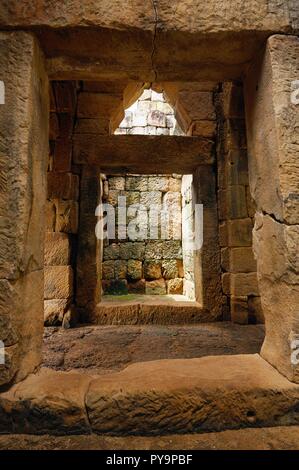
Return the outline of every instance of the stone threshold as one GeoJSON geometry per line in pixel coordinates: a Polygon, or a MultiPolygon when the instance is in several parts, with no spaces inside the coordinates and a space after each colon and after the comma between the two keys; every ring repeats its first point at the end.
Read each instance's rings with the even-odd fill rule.
{"type": "Polygon", "coordinates": [[[82,374],[71,372],[59,372],[44,368],[13,387],[7,392],[0,394],[0,430],[2,434],[15,433],[63,435],[68,434],[152,435],[220,431],[250,427],[266,427],[299,424],[299,386],[290,382],[257,354],[252,355],[214,356],[192,359],[162,360],[132,364],[122,371],[101,376],[82,374]]]}
{"type": "Polygon", "coordinates": [[[197,302],[189,300],[182,295],[129,295],[120,296],[103,296],[102,300],[96,307],[95,312],[94,323],[102,325],[111,325],[158,324],[165,325],[178,324],[199,323],[211,321],[210,313],[197,302]]]}

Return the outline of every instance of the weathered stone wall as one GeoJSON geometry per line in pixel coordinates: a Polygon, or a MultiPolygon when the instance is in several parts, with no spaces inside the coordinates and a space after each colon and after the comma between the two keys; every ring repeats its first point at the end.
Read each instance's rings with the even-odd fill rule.
{"type": "Polygon", "coordinates": [[[0,238],[0,339],[5,344],[5,364],[0,364],[0,385],[20,381],[37,368],[41,361],[43,322],[43,257],[44,237],[46,170],[48,150],[48,118],[49,114],[48,93],[48,81],[44,65],[44,59],[37,42],[31,34],[20,32],[0,32],[0,61],[1,79],[4,83],[5,89],[4,104],[0,104],[0,209],[1,231],[0,238]]]}
{"type": "Polygon", "coordinates": [[[50,119],[50,153],[47,177],[47,192],[46,213],[44,270],[45,274],[44,297],[44,319],[45,325],[60,325],[69,326],[76,315],[74,307],[74,281],[76,266],[76,257],[79,211],[78,203],[79,195],[79,176],[80,170],[72,164],[72,136],[74,127],[77,98],[77,82],[51,82],[50,119]]]}
{"type": "Polygon", "coordinates": [[[227,82],[222,84],[221,92],[216,96],[218,114],[219,136],[217,148],[218,172],[218,198],[219,236],[221,249],[222,287],[224,294],[227,298],[227,312],[224,317],[229,318],[229,312],[232,321],[243,324],[250,323],[263,323],[263,318],[257,282],[256,265],[252,249],[252,234],[255,212],[255,206],[249,191],[247,145],[242,84],[227,82]]]}
{"type": "Polygon", "coordinates": [[[125,114],[124,118],[117,129],[115,130],[115,134],[162,135],[184,135],[174,116],[174,111],[170,105],[165,100],[163,94],[150,89],[145,89],[141,95],[132,106],[125,110],[125,114]]]}
{"type": "Polygon", "coordinates": [[[269,38],[266,48],[249,68],[245,83],[245,95],[249,157],[249,178],[251,193],[256,203],[257,209],[253,236],[262,306],[265,317],[266,335],[261,352],[262,356],[290,380],[299,383],[298,352],[299,267],[298,260],[299,232],[299,199],[298,195],[299,181],[298,151],[299,95],[298,88],[299,66],[299,42],[298,37],[276,35],[269,38]]]}
{"type": "Polygon", "coordinates": [[[105,240],[103,255],[102,273],[103,279],[102,284],[104,293],[116,294],[126,293],[167,294],[182,294],[184,273],[182,259],[181,221],[176,219],[176,227],[170,226],[168,233],[162,232],[163,222],[163,215],[157,222],[153,220],[153,228],[157,228],[157,236],[150,233],[150,208],[152,203],[169,211],[176,210],[175,214],[181,215],[181,175],[157,175],[153,176],[139,175],[109,176],[105,182],[104,201],[116,208],[118,201],[118,196],[126,197],[127,206],[136,204],[136,211],[132,208],[127,211],[127,220],[128,228],[137,216],[140,235],[134,233],[130,234],[123,240],[105,240]],[[146,240],[145,237],[152,237],[146,240]]]}
{"type": "MultiPolygon", "coordinates": [[[[184,273],[182,260],[181,237],[181,175],[131,175],[108,176],[104,183],[103,200],[116,208],[119,196],[126,197],[127,206],[136,204],[137,213],[133,208],[129,210],[126,223],[130,224],[138,216],[139,220],[140,235],[134,234],[128,234],[125,240],[106,240],[103,251],[102,280],[103,292],[109,294],[126,293],[167,294],[183,294],[183,281],[184,273]],[[170,211],[177,211],[179,219],[175,227],[171,226],[164,232],[163,215],[153,222],[150,217],[150,205],[156,205],[170,211]],[[150,232],[150,226],[157,230],[156,234],[150,232]]],[[[150,89],[144,89],[140,97],[125,111],[124,118],[114,134],[165,135],[174,135],[183,134],[174,116],[174,111],[165,100],[163,94],[150,89]]]]}

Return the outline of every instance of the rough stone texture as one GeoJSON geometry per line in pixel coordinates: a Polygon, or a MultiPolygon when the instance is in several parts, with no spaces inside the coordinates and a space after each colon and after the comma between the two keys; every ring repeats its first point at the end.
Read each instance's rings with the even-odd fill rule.
{"type": "Polygon", "coordinates": [[[79,235],[78,244],[76,282],[77,284],[76,297],[76,303],[82,313],[82,320],[88,321],[92,321],[95,307],[101,297],[101,270],[102,248],[102,242],[97,238],[95,233],[97,221],[95,214],[96,209],[101,200],[101,193],[100,176],[96,168],[91,167],[87,167],[83,169],[81,176],[79,235]]]}
{"type": "Polygon", "coordinates": [[[130,365],[123,371],[96,379],[91,382],[86,397],[86,405],[91,427],[96,433],[127,434],[163,434],[169,432],[212,431],[250,426],[281,425],[286,421],[297,425],[299,417],[294,411],[298,398],[299,388],[283,377],[257,354],[255,355],[218,356],[184,360],[163,360],[130,365]],[[125,420],[120,420],[121,410],[125,410],[125,420]],[[145,418],[140,420],[140,412],[145,418]]]}
{"type": "Polygon", "coordinates": [[[209,321],[209,311],[202,308],[200,304],[196,302],[188,301],[186,297],[179,295],[174,297],[166,295],[166,284],[163,278],[156,281],[150,281],[140,280],[129,286],[131,292],[128,296],[122,295],[128,292],[119,292],[119,297],[114,296],[118,293],[114,285],[113,291],[108,293],[113,295],[106,295],[102,297],[102,301],[97,305],[94,323],[104,325],[133,325],[138,324],[142,325],[159,324],[163,325],[205,322],[209,321]]]}
{"type": "Polygon", "coordinates": [[[237,247],[240,246],[252,246],[252,232],[253,226],[252,221],[249,217],[245,219],[229,220],[221,224],[219,228],[220,232],[220,242],[221,246],[237,247]]]}
{"type": "MultiPolygon", "coordinates": [[[[126,174],[122,176],[109,176],[102,181],[106,184],[106,192],[103,196],[103,202],[112,204],[116,207],[115,220],[116,224],[114,239],[106,240],[103,247],[103,263],[102,268],[103,290],[112,292],[114,286],[119,292],[119,283],[113,282],[118,279],[127,279],[128,293],[145,291],[145,283],[135,284],[140,280],[157,280],[161,278],[166,279],[184,277],[181,249],[181,222],[180,218],[181,206],[181,185],[182,177],[176,174],[160,176],[150,175],[134,175],[126,174]],[[126,213],[124,221],[119,225],[120,216],[117,209],[119,196],[126,196],[126,213]],[[169,222],[165,219],[164,210],[170,211],[170,217],[169,222]],[[132,232],[130,228],[137,222],[138,228],[132,232]],[[153,204],[157,206],[153,217],[153,204]],[[118,267],[122,263],[122,268],[120,274],[118,267]],[[129,207],[132,203],[135,207],[129,207]]],[[[152,101],[146,94],[146,100],[141,103],[156,104],[161,101],[152,101]]],[[[172,293],[181,293],[180,281],[177,281],[177,292],[172,291],[172,293]]],[[[161,291],[157,289],[157,295],[161,291]]]]}
{"type": "Polygon", "coordinates": [[[211,142],[208,138],[200,137],[168,136],[149,135],[145,136],[135,135],[116,135],[104,136],[89,134],[91,135],[83,135],[75,134],[74,139],[73,157],[76,164],[86,164],[100,167],[102,171],[108,174],[117,173],[124,167],[127,173],[148,174],[154,174],[158,173],[169,174],[175,172],[179,174],[189,174],[193,172],[199,164],[212,164],[214,160],[211,142]],[[182,145],[184,149],[184,159],[181,158],[182,145]]]}
{"type": "Polygon", "coordinates": [[[142,261],[136,260],[128,260],[128,264],[127,266],[128,268],[127,273],[128,277],[132,280],[140,280],[142,277],[142,261]]]}
{"type": "Polygon", "coordinates": [[[241,247],[239,248],[223,248],[221,251],[221,264],[223,269],[228,272],[238,272],[243,273],[256,271],[256,261],[254,258],[253,252],[251,247],[241,247]]]}
{"type": "Polygon", "coordinates": [[[224,296],[223,309],[223,317],[242,324],[250,322],[261,321],[261,316],[256,317],[253,308],[249,313],[248,293],[258,295],[258,289],[256,285],[256,262],[253,255],[252,246],[252,236],[253,218],[255,214],[256,208],[249,191],[248,162],[245,118],[243,92],[243,85],[238,81],[233,82],[225,82],[215,95],[218,129],[217,149],[218,187],[217,197],[218,201],[219,234],[221,249],[222,286],[224,296]]]}
{"type": "Polygon", "coordinates": [[[144,263],[144,275],[145,279],[149,280],[154,279],[158,279],[162,277],[161,264],[161,262],[156,260],[146,260],[144,263]]]}
{"type": "MultiPolygon", "coordinates": [[[[73,81],[62,82],[56,81],[50,83],[50,125],[49,142],[50,152],[48,161],[47,182],[47,204],[46,219],[45,248],[44,259],[47,266],[66,266],[70,265],[75,273],[76,267],[76,257],[79,208],[78,204],[80,179],[80,169],[72,164],[72,135],[74,126],[77,97],[77,84],[73,81]]],[[[44,318],[46,326],[62,324],[67,310],[58,306],[59,298],[68,305],[73,302],[73,286],[70,286],[69,297],[65,299],[65,283],[61,283],[62,293],[56,292],[60,284],[53,279],[54,291],[52,289],[53,299],[49,298],[49,291],[47,295],[47,299],[44,304],[44,318]]],[[[47,270],[47,286],[51,285],[50,270],[47,270]]]]}
{"type": "Polygon", "coordinates": [[[292,82],[298,79],[299,62],[298,58],[299,42],[297,37],[272,36],[268,41],[266,49],[259,59],[249,69],[246,81],[246,110],[248,126],[247,130],[250,153],[249,179],[251,192],[254,198],[259,213],[256,219],[254,230],[254,249],[257,259],[257,268],[261,297],[261,303],[265,319],[267,333],[261,355],[283,374],[295,382],[299,382],[296,351],[298,335],[299,280],[298,255],[299,227],[298,222],[298,130],[299,105],[292,102],[292,82]]]}
{"type": "Polygon", "coordinates": [[[253,295],[258,296],[259,294],[257,279],[257,273],[224,273],[222,277],[223,292],[226,294],[230,294],[236,296],[246,296],[253,295]]]}
{"type": "Polygon", "coordinates": [[[68,265],[70,262],[70,243],[68,235],[64,233],[50,232],[45,232],[45,241],[44,262],[46,266],[59,266],[68,265]]]}
{"type": "Polygon", "coordinates": [[[158,279],[160,280],[146,281],[146,294],[151,295],[161,295],[166,294],[166,284],[164,279],[158,279]]]}
{"type": "Polygon", "coordinates": [[[77,201],[66,201],[58,200],[57,204],[56,221],[56,225],[55,230],[58,232],[62,232],[69,233],[73,234],[78,232],[78,219],[79,215],[78,213],[79,209],[77,201]]]}
{"type": "Polygon", "coordinates": [[[44,303],[44,325],[46,326],[61,325],[63,320],[64,315],[68,307],[69,301],[68,299],[52,299],[50,300],[45,300],[44,303]]]}
{"type": "Polygon", "coordinates": [[[167,281],[167,293],[170,294],[183,294],[183,279],[179,278],[175,278],[167,281]]]}
{"type": "MultiPolygon", "coordinates": [[[[264,327],[260,325],[249,325],[245,327],[225,322],[216,322],[188,325],[160,325],[156,324],[138,325],[119,325],[83,326],[68,330],[55,327],[45,329],[43,349],[44,366],[58,370],[87,372],[93,374],[103,374],[114,371],[121,370],[129,364],[160,359],[177,359],[219,355],[244,354],[251,354],[259,352],[264,338],[264,327]]],[[[182,317],[185,312],[181,312],[182,317]]]]}
{"type": "Polygon", "coordinates": [[[219,356],[190,359],[178,359],[143,362],[131,365],[121,372],[113,373],[97,378],[91,375],[60,372],[43,369],[36,375],[32,375],[9,391],[0,395],[1,433],[14,432],[48,433],[56,435],[68,433],[88,433],[92,430],[97,433],[120,434],[155,434],[215,431],[245,427],[280,425],[286,421],[291,424],[298,424],[298,414],[295,410],[299,392],[297,385],[293,384],[283,377],[259,356],[255,355],[219,356]],[[40,420],[40,413],[47,415],[47,420],[40,420]],[[140,421],[140,413],[147,417],[140,421]],[[120,419],[124,412],[126,419],[120,419]]]}
{"type": "Polygon", "coordinates": [[[196,295],[196,299],[204,308],[210,312],[210,321],[221,318],[222,314],[221,268],[220,250],[218,232],[217,214],[216,183],[214,169],[208,166],[203,166],[199,168],[194,176],[193,188],[195,193],[193,201],[197,204],[203,204],[203,211],[202,230],[203,242],[201,248],[196,250],[195,255],[195,266],[194,270],[195,276],[196,295]]]}
{"type": "Polygon", "coordinates": [[[254,248],[258,262],[258,277],[261,294],[261,298],[267,333],[261,355],[291,380],[298,382],[297,366],[291,364],[291,355],[294,348],[291,341],[298,340],[298,317],[299,293],[298,276],[299,272],[298,253],[299,227],[286,225],[276,222],[270,216],[258,214],[254,232],[254,248]]]}
{"type": "Polygon", "coordinates": [[[36,374],[32,374],[24,381],[12,387],[9,392],[0,395],[0,407],[1,423],[0,428],[1,432],[7,427],[9,432],[17,431],[22,432],[59,434],[62,435],[70,432],[76,434],[87,433],[89,429],[88,419],[86,415],[84,401],[88,386],[90,382],[90,378],[86,375],[73,373],[63,373],[46,369],[42,369],[36,374]],[[41,415],[48,417],[45,419],[40,419],[41,415]],[[10,413],[7,411],[10,407],[10,413]]]}
{"type": "Polygon", "coordinates": [[[298,11],[293,0],[282,2],[263,0],[257,2],[253,0],[247,1],[245,6],[241,0],[223,1],[221,7],[222,14],[214,16],[220,4],[215,0],[211,1],[208,5],[202,0],[195,3],[191,0],[177,1],[160,0],[154,7],[151,1],[117,2],[112,5],[106,1],[99,4],[95,0],[87,2],[82,16],[82,4],[77,0],[72,2],[72,9],[55,0],[43,5],[21,8],[16,0],[5,0],[1,9],[0,28],[15,27],[38,30],[40,39],[49,59],[48,68],[52,79],[129,79],[151,82],[158,78],[162,80],[205,80],[229,78],[240,78],[245,65],[249,63],[269,35],[277,32],[298,34],[298,11]],[[68,35],[61,35],[62,28],[68,28],[68,35]],[[96,47],[99,44],[106,44],[103,48],[96,47]],[[153,40],[156,47],[152,53],[153,40]]]}
{"type": "Polygon", "coordinates": [[[46,300],[51,299],[67,299],[72,296],[73,290],[73,271],[71,266],[45,266],[45,276],[44,283],[45,281],[44,290],[44,297],[46,300]]]}
{"type": "Polygon", "coordinates": [[[39,364],[41,359],[41,343],[43,312],[43,256],[44,238],[43,227],[45,203],[45,179],[48,149],[48,82],[44,69],[43,58],[36,41],[30,34],[19,32],[0,32],[0,59],[1,79],[5,84],[5,104],[0,104],[0,140],[1,154],[0,177],[1,182],[0,199],[1,225],[0,250],[0,324],[4,318],[14,336],[14,344],[8,345],[6,366],[0,366],[0,384],[21,380],[34,370],[39,364]]]}
{"type": "Polygon", "coordinates": [[[291,224],[299,224],[299,204],[298,191],[299,171],[297,162],[298,140],[297,128],[299,116],[299,106],[291,101],[293,89],[291,83],[298,79],[299,59],[299,41],[297,37],[273,36],[268,40],[264,56],[252,66],[248,73],[246,109],[248,120],[248,139],[252,158],[250,160],[250,176],[251,192],[257,205],[257,209],[273,215],[279,221],[291,224]],[[262,152],[263,160],[258,159],[262,152]],[[262,129],[258,123],[263,122],[262,129]],[[255,89],[258,82],[258,90],[255,89]]]}

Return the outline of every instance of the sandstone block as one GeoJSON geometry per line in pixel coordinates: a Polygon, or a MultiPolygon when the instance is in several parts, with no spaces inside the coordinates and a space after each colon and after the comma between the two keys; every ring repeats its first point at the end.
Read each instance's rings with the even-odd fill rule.
{"type": "Polygon", "coordinates": [[[5,103],[0,105],[1,190],[0,205],[1,220],[0,249],[1,307],[12,323],[19,341],[7,349],[7,360],[5,367],[1,366],[0,375],[0,384],[11,381],[16,382],[21,380],[38,367],[41,360],[41,346],[43,303],[43,272],[44,220],[46,195],[45,190],[45,180],[49,139],[49,84],[44,65],[44,56],[34,35],[24,32],[1,32],[0,56],[1,84],[5,86],[5,103]]]}
{"type": "Polygon", "coordinates": [[[45,210],[45,230],[50,231],[55,231],[56,219],[56,207],[53,201],[46,201],[45,210]]]}
{"type": "Polygon", "coordinates": [[[222,93],[224,117],[229,118],[240,118],[240,119],[244,118],[244,106],[243,91],[243,87],[237,84],[231,82],[227,82],[223,84],[223,93],[222,93]]]}
{"type": "Polygon", "coordinates": [[[192,125],[191,132],[193,136],[200,136],[210,138],[214,137],[216,133],[216,122],[214,121],[203,120],[199,121],[196,121],[192,123],[192,125]]]}
{"type": "Polygon", "coordinates": [[[218,190],[219,210],[219,214],[220,220],[231,219],[239,219],[246,218],[248,213],[247,210],[247,206],[245,186],[236,185],[234,186],[230,186],[225,190],[218,190]]]}
{"type": "Polygon", "coordinates": [[[256,205],[251,195],[250,191],[249,186],[246,186],[246,198],[247,206],[248,216],[252,218],[255,216],[256,210],[256,205]]]}
{"type": "Polygon", "coordinates": [[[183,264],[181,260],[171,259],[167,260],[163,260],[162,265],[162,269],[163,277],[166,279],[171,279],[179,277],[183,277],[183,264]]]}
{"type": "Polygon", "coordinates": [[[182,255],[181,240],[166,240],[164,241],[150,241],[146,244],[145,253],[145,259],[182,259],[182,255]]]}
{"type": "Polygon", "coordinates": [[[225,163],[225,167],[224,171],[226,175],[227,179],[226,180],[226,184],[231,185],[248,185],[248,162],[247,149],[237,148],[239,149],[231,149],[228,153],[225,163]]]}
{"type": "Polygon", "coordinates": [[[78,203],[74,201],[66,201],[58,200],[56,206],[57,209],[56,224],[55,230],[58,232],[72,233],[74,234],[78,232],[78,203]]]}
{"type": "Polygon", "coordinates": [[[114,279],[115,277],[115,265],[113,260],[108,260],[110,261],[104,261],[102,264],[102,278],[103,280],[107,280],[114,279]]]}
{"type": "Polygon", "coordinates": [[[145,191],[149,190],[148,189],[148,179],[147,177],[133,176],[128,176],[127,178],[126,176],[126,181],[125,186],[126,190],[145,191]]]}
{"type": "Polygon", "coordinates": [[[152,205],[156,205],[160,206],[162,202],[162,193],[159,191],[145,191],[140,193],[140,203],[145,206],[148,207],[149,207],[152,205]]]}
{"type": "Polygon", "coordinates": [[[253,229],[252,221],[249,217],[245,219],[241,219],[229,220],[219,225],[219,236],[220,246],[238,247],[241,246],[251,246],[252,242],[252,227],[253,229]]]}
{"type": "Polygon", "coordinates": [[[144,275],[145,279],[149,280],[152,279],[160,279],[162,276],[161,266],[161,262],[156,260],[145,260],[144,265],[144,275]]]}
{"type": "Polygon", "coordinates": [[[73,271],[71,266],[46,266],[44,272],[45,279],[44,292],[44,296],[45,300],[58,299],[66,299],[70,298],[73,294],[73,271]]]}
{"type": "Polygon", "coordinates": [[[254,258],[253,251],[251,247],[246,247],[230,248],[226,247],[226,248],[221,249],[221,264],[223,269],[228,272],[238,272],[240,273],[253,272],[257,270],[256,261],[254,258]]]}
{"type": "Polygon", "coordinates": [[[48,199],[58,199],[77,200],[79,191],[79,176],[71,173],[47,172],[48,194],[48,199]]]}
{"type": "Polygon", "coordinates": [[[163,207],[167,209],[165,210],[172,211],[180,211],[181,209],[181,201],[182,197],[180,192],[168,191],[163,197],[163,207]]]}
{"type": "Polygon", "coordinates": [[[259,292],[257,280],[257,273],[235,273],[237,274],[229,273],[224,273],[222,276],[222,282],[223,292],[228,295],[232,295],[237,297],[244,296],[258,296],[259,292]]]}
{"type": "Polygon", "coordinates": [[[166,102],[157,102],[157,110],[160,111],[166,115],[169,114],[170,116],[174,112],[171,106],[166,102]]]}
{"type": "Polygon", "coordinates": [[[165,176],[150,176],[148,179],[148,191],[156,191],[167,192],[169,189],[169,178],[165,176]]]}
{"type": "Polygon", "coordinates": [[[76,326],[79,320],[79,313],[75,306],[76,305],[71,305],[68,309],[64,315],[62,323],[62,327],[65,329],[67,329],[72,328],[76,326]]]}
{"type": "Polygon", "coordinates": [[[108,117],[103,117],[105,118],[100,118],[94,119],[90,118],[84,119],[77,119],[75,128],[74,133],[77,134],[90,134],[105,135],[109,134],[109,121],[108,117]]]}
{"type": "Polygon", "coordinates": [[[109,188],[112,190],[116,190],[120,191],[121,190],[125,190],[125,177],[117,176],[113,177],[110,177],[109,180],[109,188]]]}
{"type": "Polygon", "coordinates": [[[245,81],[245,95],[248,132],[249,137],[248,146],[251,155],[249,169],[253,195],[259,211],[274,215],[275,219],[291,224],[299,224],[299,208],[298,185],[299,176],[298,157],[298,128],[299,108],[296,102],[296,83],[298,79],[299,59],[299,42],[297,36],[272,35],[268,40],[265,52],[251,68],[245,81]],[[263,138],[259,138],[263,129],[263,138]]]}
{"type": "Polygon", "coordinates": [[[180,192],[181,190],[181,186],[182,182],[181,178],[177,178],[171,177],[169,179],[169,189],[167,190],[175,192],[180,192]]]}
{"type": "Polygon", "coordinates": [[[142,261],[137,260],[133,259],[129,259],[127,265],[127,274],[130,280],[140,280],[142,277],[142,261]]]}
{"type": "Polygon", "coordinates": [[[78,106],[77,113],[79,118],[92,118],[109,116],[121,106],[122,102],[121,96],[104,93],[99,93],[83,92],[79,94],[78,101],[78,106]]]}
{"type": "Polygon", "coordinates": [[[231,320],[233,323],[242,324],[248,324],[248,305],[247,298],[248,297],[244,296],[239,297],[231,296],[230,298],[231,320]]]}
{"type": "Polygon", "coordinates": [[[120,258],[126,260],[132,259],[136,259],[138,260],[143,259],[145,251],[145,246],[144,242],[125,242],[120,244],[120,248],[119,255],[120,253],[120,258]]]}
{"type": "Polygon", "coordinates": [[[264,324],[265,320],[263,311],[261,303],[261,298],[259,297],[249,297],[248,300],[248,307],[249,315],[254,321],[254,323],[260,324],[264,324]]]}
{"type": "Polygon", "coordinates": [[[157,109],[158,110],[153,110],[148,113],[147,119],[147,123],[149,126],[164,127],[166,126],[166,117],[164,113],[165,112],[160,111],[157,109]]]}
{"type": "MultiPolygon", "coordinates": [[[[104,248],[103,255],[103,259],[106,260],[115,260],[119,258],[120,254],[120,247],[118,244],[114,243],[113,243],[108,246],[104,248]]],[[[123,257],[122,255],[121,257],[123,257]]]]}
{"type": "Polygon", "coordinates": [[[72,113],[61,113],[58,115],[59,123],[59,137],[63,139],[69,139],[72,137],[74,121],[74,117],[72,113]]]}
{"type": "Polygon", "coordinates": [[[207,120],[215,120],[215,111],[213,101],[213,95],[211,92],[199,91],[186,91],[182,90],[179,93],[177,104],[177,112],[181,114],[186,118],[186,122],[190,121],[207,120]]]}
{"type": "Polygon", "coordinates": [[[116,206],[119,204],[119,197],[125,195],[124,191],[112,190],[109,188],[108,196],[107,201],[108,204],[110,204],[115,207],[116,206]]]}
{"type": "Polygon", "coordinates": [[[124,191],[123,195],[126,197],[126,202],[127,206],[134,205],[139,205],[140,203],[140,192],[138,191],[124,191]]]}
{"type": "Polygon", "coordinates": [[[49,300],[44,300],[44,326],[52,326],[61,325],[63,320],[64,315],[68,308],[69,303],[69,299],[53,299],[49,300]]]}
{"type": "Polygon", "coordinates": [[[125,279],[127,275],[127,261],[123,260],[116,260],[114,263],[115,280],[116,279],[125,279]]]}
{"type": "Polygon", "coordinates": [[[76,97],[76,89],[73,82],[63,81],[57,81],[52,84],[54,91],[56,105],[56,109],[58,113],[68,113],[73,114],[75,109],[76,97]]]}
{"type": "Polygon", "coordinates": [[[175,278],[167,281],[167,293],[170,294],[183,294],[183,279],[181,278],[175,278]]]}
{"type": "Polygon", "coordinates": [[[246,132],[245,120],[230,118],[225,121],[224,126],[224,130],[226,138],[225,139],[225,151],[228,152],[234,149],[235,150],[243,149],[244,151],[247,147],[246,132]]]}
{"type": "Polygon", "coordinates": [[[166,293],[166,283],[164,279],[158,279],[160,280],[146,281],[146,294],[149,295],[165,295],[166,293]]]}
{"type": "Polygon", "coordinates": [[[44,262],[46,266],[61,266],[70,264],[70,242],[68,234],[56,232],[45,232],[44,262]]]}
{"type": "Polygon", "coordinates": [[[69,139],[57,139],[55,142],[54,159],[53,170],[57,172],[67,172],[71,171],[72,155],[72,141],[69,139]]]}

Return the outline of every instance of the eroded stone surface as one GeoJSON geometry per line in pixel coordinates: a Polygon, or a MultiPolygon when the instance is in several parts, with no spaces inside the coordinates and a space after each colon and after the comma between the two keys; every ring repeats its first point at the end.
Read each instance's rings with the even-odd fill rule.
{"type": "Polygon", "coordinates": [[[60,328],[47,328],[44,334],[43,357],[45,366],[59,370],[69,370],[74,369],[87,372],[105,373],[121,369],[134,362],[169,358],[182,358],[201,357],[207,355],[256,353],[260,350],[265,332],[263,326],[251,325],[244,327],[226,322],[219,323],[184,325],[152,325],[94,326],[84,326],[66,331],[60,328]]]}
{"type": "Polygon", "coordinates": [[[195,431],[212,431],[247,426],[282,424],[287,419],[289,423],[298,424],[299,416],[295,409],[299,393],[299,387],[291,383],[257,355],[239,355],[237,356],[222,356],[183,360],[164,360],[131,365],[121,372],[104,376],[91,382],[86,398],[86,404],[92,429],[97,433],[126,434],[163,434],[172,430],[176,432],[195,431]],[[145,418],[140,420],[140,414],[145,418]]]}
{"type": "Polygon", "coordinates": [[[89,431],[89,426],[84,404],[85,396],[90,380],[87,375],[72,373],[69,374],[53,371],[49,369],[42,369],[39,373],[30,375],[27,379],[11,388],[9,392],[0,394],[0,413],[1,421],[0,428],[1,432],[4,430],[10,432],[49,433],[53,434],[80,433],[85,433],[89,431]]]}

